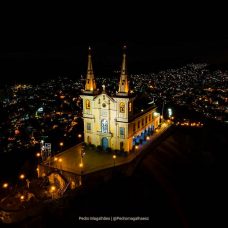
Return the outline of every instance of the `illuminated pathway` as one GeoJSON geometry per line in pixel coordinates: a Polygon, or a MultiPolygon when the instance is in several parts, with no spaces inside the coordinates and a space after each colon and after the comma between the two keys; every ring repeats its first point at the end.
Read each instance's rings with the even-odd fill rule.
{"type": "MultiPolygon", "coordinates": [[[[140,152],[145,149],[157,138],[170,127],[171,124],[163,123],[160,129],[151,136],[144,145],[139,145],[138,149],[131,153],[126,157],[116,155],[115,161],[113,158],[113,154],[109,153],[93,151],[87,151],[82,160],[81,156],[81,152],[82,144],[79,144],[55,156],[50,163],[50,166],[56,168],[66,171],[72,172],[80,175],[83,170],[83,174],[87,174],[93,172],[107,168],[124,164],[132,161],[136,156],[140,155],[140,152]],[[84,166],[82,167],[81,162],[84,166]]],[[[44,163],[47,165],[49,163],[44,163]]]]}

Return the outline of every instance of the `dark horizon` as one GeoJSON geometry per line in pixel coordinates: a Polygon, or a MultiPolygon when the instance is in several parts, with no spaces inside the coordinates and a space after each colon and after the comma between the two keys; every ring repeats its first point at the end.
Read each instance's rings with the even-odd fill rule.
{"type": "Polygon", "coordinates": [[[1,28],[0,57],[0,84],[13,80],[28,80],[34,81],[35,78],[54,78],[59,75],[66,73],[68,75],[80,75],[86,72],[88,46],[92,46],[93,62],[95,74],[99,74],[104,72],[111,73],[115,70],[119,70],[122,56],[122,46],[127,44],[127,50],[128,72],[131,73],[152,71],[158,69],[173,67],[192,62],[206,62],[210,64],[219,64],[228,65],[228,36],[227,32],[222,25],[222,18],[203,15],[201,10],[197,8],[194,9],[194,18],[192,12],[188,13],[185,8],[176,10],[170,8],[167,10],[163,8],[155,7],[142,10],[137,4],[136,11],[132,6],[129,12],[129,6],[122,5],[121,11],[118,5],[117,12],[114,7],[112,12],[105,10],[100,13],[91,7],[86,7],[85,13],[80,7],[74,8],[73,13],[70,10],[57,12],[52,15],[53,11],[42,14],[34,10],[23,15],[23,11],[9,14],[6,21],[1,28]]]}
{"type": "Polygon", "coordinates": [[[114,71],[119,69],[122,56],[122,45],[127,44],[127,51],[128,69],[129,73],[141,73],[151,72],[168,68],[173,68],[192,62],[196,63],[203,62],[210,64],[228,66],[228,39],[224,38],[216,39],[200,40],[202,39],[194,40],[186,39],[166,42],[153,40],[147,41],[134,41],[122,42],[118,41],[112,42],[89,42],[76,41],[75,43],[67,43],[63,41],[57,45],[46,43],[41,47],[34,45],[32,41],[23,47],[23,43],[17,46],[12,46],[12,49],[7,50],[0,52],[0,71],[2,83],[13,81],[35,81],[37,76],[39,79],[54,78],[61,75],[76,76],[84,75],[86,71],[87,61],[87,51],[89,44],[92,48],[93,64],[95,73],[100,74],[105,73],[110,74],[114,71]]]}

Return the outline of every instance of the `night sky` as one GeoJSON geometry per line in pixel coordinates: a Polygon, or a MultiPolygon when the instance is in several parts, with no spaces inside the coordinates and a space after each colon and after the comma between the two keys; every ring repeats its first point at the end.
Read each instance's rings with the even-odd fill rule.
{"type": "Polygon", "coordinates": [[[0,71],[1,85],[8,81],[21,80],[34,81],[38,78],[40,79],[49,77],[54,78],[59,75],[65,74],[76,77],[85,73],[87,60],[87,49],[90,44],[93,50],[93,60],[95,73],[108,73],[119,69],[121,61],[121,48],[125,43],[128,47],[128,65],[129,73],[143,72],[147,72],[165,68],[178,66],[182,64],[194,62],[206,62],[214,64],[219,64],[228,65],[228,34],[226,28],[221,26],[222,19],[216,16],[216,20],[210,13],[205,17],[204,11],[194,9],[194,12],[185,8],[178,10],[151,7],[146,10],[145,5],[142,11],[140,6],[129,10],[129,6],[120,6],[116,8],[108,7],[113,11],[105,10],[94,11],[93,6],[83,10],[78,6],[72,10],[54,11],[55,10],[45,12],[37,10],[10,12],[14,17],[8,16],[4,20],[1,29],[0,56],[0,71]]]}

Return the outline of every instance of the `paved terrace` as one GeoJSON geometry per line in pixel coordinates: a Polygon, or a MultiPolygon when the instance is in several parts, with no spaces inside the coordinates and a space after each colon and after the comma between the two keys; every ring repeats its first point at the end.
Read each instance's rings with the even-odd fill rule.
{"type": "Polygon", "coordinates": [[[150,138],[144,145],[139,145],[138,149],[135,150],[135,152],[131,153],[126,157],[120,156],[117,155],[115,161],[113,158],[113,154],[111,153],[99,152],[90,150],[86,152],[82,160],[81,156],[81,152],[82,144],[79,144],[68,149],[51,158],[51,161],[43,163],[47,165],[66,171],[72,172],[78,174],[82,174],[80,173],[86,174],[97,171],[103,169],[112,167],[124,164],[130,162],[137,156],[139,156],[141,151],[146,148],[157,138],[172,125],[164,122],[159,130],[158,128],[150,138]],[[80,163],[82,163],[84,167],[80,167],[80,163]]]}

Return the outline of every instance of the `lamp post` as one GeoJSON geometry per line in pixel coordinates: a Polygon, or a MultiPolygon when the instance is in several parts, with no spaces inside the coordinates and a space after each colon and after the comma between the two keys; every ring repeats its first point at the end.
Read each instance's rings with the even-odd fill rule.
{"type": "Polygon", "coordinates": [[[83,172],[83,165],[84,167],[83,162],[81,157],[81,163],[80,161],[79,166],[81,169],[81,176],[83,172]]]}
{"type": "Polygon", "coordinates": [[[64,144],[63,142],[59,142],[61,143],[59,144],[61,148],[61,152],[64,144]]]}
{"type": "Polygon", "coordinates": [[[137,152],[139,148],[139,146],[137,145],[135,145],[135,158],[137,156],[137,152]]]}
{"type": "Polygon", "coordinates": [[[36,156],[38,160],[38,163],[40,163],[40,160],[41,154],[42,153],[38,152],[37,151],[36,156]]]}
{"type": "Polygon", "coordinates": [[[52,198],[53,200],[54,198],[54,193],[56,190],[56,188],[53,184],[50,188],[50,190],[49,190],[51,194],[52,198]]]}
{"type": "Polygon", "coordinates": [[[63,162],[62,158],[60,158],[58,159],[59,165],[59,169],[62,169],[62,160],[63,162]]]}
{"type": "Polygon", "coordinates": [[[79,141],[80,139],[81,141],[82,135],[83,134],[78,134],[79,141]]]}
{"type": "Polygon", "coordinates": [[[115,167],[115,165],[116,155],[113,155],[114,169],[115,167]]]}
{"type": "Polygon", "coordinates": [[[22,180],[26,177],[25,176],[24,174],[20,174],[19,178],[22,180]]]}
{"type": "Polygon", "coordinates": [[[4,182],[2,186],[5,190],[6,189],[10,186],[9,185],[6,181],[5,184],[4,182]]]}

